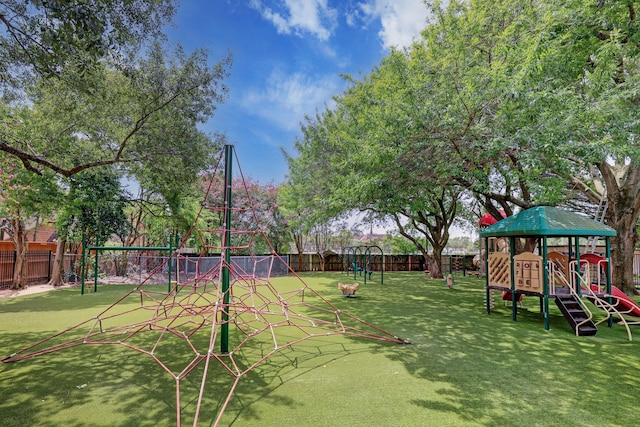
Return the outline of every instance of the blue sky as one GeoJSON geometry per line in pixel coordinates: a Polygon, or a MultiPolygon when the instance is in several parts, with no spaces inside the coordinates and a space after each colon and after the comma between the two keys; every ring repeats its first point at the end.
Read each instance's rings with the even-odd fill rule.
{"type": "Polygon", "coordinates": [[[331,98],[341,92],[345,86],[340,75],[345,73],[357,76],[368,74],[388,52],[390,46],[405,47],[418,37],[425,24],[427,10],[422,0],[181,0],[173,26],[166,29],[170,42],[179,42],[189,51],[196,48],[207,48],[213,64],[229,51],[233,56],[231,75],[225,82],[230,89],[228,98],[203,129],[208,132],[223,132],[234,146],[244,175],[264,183],[285,181],[287,170],[281,147],[294,156],[293,143],[300,134],[300,124],[306,115],[313,115],[331,105],[331,98]]]}

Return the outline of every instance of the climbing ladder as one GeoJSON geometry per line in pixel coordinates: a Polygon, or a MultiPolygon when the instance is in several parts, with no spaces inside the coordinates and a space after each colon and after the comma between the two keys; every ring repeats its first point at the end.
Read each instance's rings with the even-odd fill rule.
{"type": "MultiPolygon", "coordinates": [[[[604,221],[608,207],[608,200],[606,191],[604,191],[600,199],[596,212],[594,216],[594,220],[600,223],[604,223],[604,221]]],[[[598,236],[589,236],[587,243],[587,253],[595,253],[598,241],[598,236]]]]}

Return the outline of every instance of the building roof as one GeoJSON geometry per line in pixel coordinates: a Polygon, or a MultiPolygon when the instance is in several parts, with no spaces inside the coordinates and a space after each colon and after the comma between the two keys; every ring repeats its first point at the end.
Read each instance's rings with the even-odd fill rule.
{"type": "MultiPolygon", "coordinates": [[[[51,223],[46,223],[38,226],[38,228],[32,227],[27,228],[26,232],[27,236],[27,241],[34,242],[53,242],[56,238],[56,232],[55,225],[51,223]]],[[[2,240],[6,241],[10,241],[11,239],[8,233],[4,233],[4,237],[2,240]]]]}
{"type": "Polygon", "coordinates": [[[539,206],[522,211],[515,215],[504,219],[489,227],[480,233],[480,237],[529,236],[549,236],[558,237],[581,236],[616,236],[616,231],[610,227],[579,214],[550,206],[539,206]]]}

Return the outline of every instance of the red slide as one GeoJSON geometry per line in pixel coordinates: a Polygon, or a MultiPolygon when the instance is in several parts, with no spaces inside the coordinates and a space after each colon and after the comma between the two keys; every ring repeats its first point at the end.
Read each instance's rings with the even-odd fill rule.
{"type": "Polygon", "coordinates": [[[629,314],[633,316],[640,317],[640,305],[630,298],[618,288],[612,285],[611,290],[612,288],[612,295],[619,299],[621,311],[628,311],[628,315],[629,314]]]}

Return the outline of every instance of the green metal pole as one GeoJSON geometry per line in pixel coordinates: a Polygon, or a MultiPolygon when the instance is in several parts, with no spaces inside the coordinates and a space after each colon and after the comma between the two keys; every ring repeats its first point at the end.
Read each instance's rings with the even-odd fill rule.
{"type": "Polygon", "coordinates": [[[94,272],[94,292],[97,292],[98,280],[98,268],[99,252],[97,249],[95,252],[94,272]]]}
{"type": "Polygon", "coordinates": [[[171,293],[171,289],[172,267],[172,263],[173,241],[173,233],[170,233],[169,237],[168,256],[169,256],[168,263],[168,288],[167,293],[171,293]]]}
{"type": "Polygon", "coordinates": [[[346,254],[346,262],[344,266],[345,267],[345,271],[347,275],[350,275],[349,270],[351,265],[350,262],[350,252],[352,249],[351,247],[347,247],[345,248],[346,254]]]}
{"type": "Polygon", "coordinates": [[[543,238],[543,307],[544,327],[547,332],[550,328],[549,307],[549,283],[548,260],[548,243],[547,238],[545,235],[543,238]]]}
{"type": "MultiPolygon", "coordinates": [[[[581,275],[580,254],[579,237],[577,236],[575,237],[576,257],[576,270],[575,275],[573,278],[573,282],[578,296],[581,296],[581,280],[580,282],[581,275]]],[[[587,283],[586,286],[590,286],[587,283]]]]}
{"type": "Polygon", "coordinates": [[[81,295],[84,295],[85,291],[85,285],[86,263],[86,235],[87,234],[83,233],[82,238],[82,245],[81,266],[81,295]]]}
{"type": "MultiPolygon", "coordinates": [[[[177,254],[176,253],[175,262],[175,280],[177,285],[179,278],[179,263],[177,254]]],[[[174,239],[174,248],[171,250],[178,250],[180,246],[180,237],[178,233],[176,231],[174,239]]]]}
{"type": "Polygon", "coordinates": [[[509,237],[510,249],[510,255],[509,253],[510,260],[510,264],[511,284],[510,282],[511,289],[512,311],[512,320],[515,321],[517,320],[517,304],[515,292],[515,272],[514,257],[516,248],[515,243],[515,237],[509,237]]]}
{"type": "Polygon", "coordinates": [[[367,280],[367,263],[369,262],[370,258],[370,246],[367,246],[364,253],[363,267],[364,275],[364,283],[366,286],[367,280]]]}
{"type": "Polygon", "coordinates": [[[232,145],[225,145],[225,191],[224,195],[225,213],[224,228],[225,232],[224,237],[224,252],[225,262],[222,268],[222,282],[223,306],[221,332],[221,353],[225,354],[229,353],[229,315],[228,311],[230,302],[230,276],[229,267],[231,259],[230,251],[231,229],[232,186],[232,163],[233,149],[232,145]]]}
{"type": "Polygon", "coordinates": [[[381,252],[381,264],[380,268],[381,278],[381,285],[385,284],[384,283],[384,260],[384,253],[382,249],[383,248],[379,248],[381,252]]]}
{"type": "MultiPolygon", "coordinates": [[[[610,237],[606,236],[606,257],[607,261],[606,266],[606,291],[608,296],[609,294],[608,300],[609,304],[613,304],[613,300],[611,291],[612,287],[611,268],[611,252],[610,237]]],[[[608,320],[608,324],[609,328],[613,327],[613,318],[610,316],[608,320]]]]}
{"type": "Polygon", "coordinates": [[[485,282],[486,304],[486,311],[488,315],[491,313],[491,290],[489,287],[490,284],[489,279],[489,263],[488,259],[489,255],[488,246],[489,242],[489,238],[485,236],[484,240],[485,248],[485,259],[483,260],[485,267],[485,282]]]}
{"type": "Polygon", "coordinates": [[[466,251],[465,249],[465,254],[462,255],[462,261],[463,277],[466,277],[466,251]]]}
{"type": "Polygon", "coordinates": [[[354,261],[353,263],[354,281],[357,280],[358,259],[358,251],[360,250],[360,246],[356,246],[354,250],[354,261]]]}

